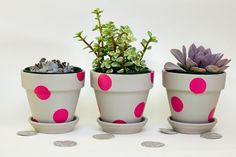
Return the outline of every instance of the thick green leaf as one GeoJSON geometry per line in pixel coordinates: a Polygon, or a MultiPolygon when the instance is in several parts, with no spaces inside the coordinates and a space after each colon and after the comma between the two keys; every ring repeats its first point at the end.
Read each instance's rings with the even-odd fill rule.
{"type": "Polygon", "coordinates": [[[119,63],[115,62],[114,62],[110,65],[113,67],[121,67],[121,65],[119,63]]]}
{"type": "Polygon", "coordinates": [[[134,64],[131,62],[126,62],[125,65],[127,67],[132,66],[134,64]]]}
{"type": "Polygon", "coordinates": [[[123,57],[118,57],[115,61],[119,63],[122,63],[123,61],[123,57]]]}
{"type": "Polygon", "coordinates": [[[113,73],[113,69],[109,69],[105,72],[108,73],[113,73]]]}
{"type": "Polygon", "coordinates": [[[149,37],[152,37],[152,33],[150,31],[146,32],[148,33],[149,37]]]}
{"type": "Polygon", "coordinates": [[[118,73],[124,73],[124,69],[121,69],[116,72],[118,73]]]}

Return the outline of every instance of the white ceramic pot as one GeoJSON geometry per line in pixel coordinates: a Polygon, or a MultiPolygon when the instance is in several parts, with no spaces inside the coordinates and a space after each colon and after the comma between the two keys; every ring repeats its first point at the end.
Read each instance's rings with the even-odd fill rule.
{"type": "Polygon", "coordinates": [[[78,100],[80,92],[80,90],[84,85],[85,72],[83,71],[84,70],[72,73],[58,74],[49,74],[31,73],[23,71],[21,73],[22,85],[26,90],[27,95],[31,110],[33,119],[38,122],[45,123],[59,123],[68,122],[73,120],[78,100]]]}
{"type": "Polygon", "coordinates": [[[218,99],[220,95],[221,90],[224,89],[225,85],[226,73],[218,74],[189,74],[177,73],[164,71],[162,72],[163,80],[163,86],[166,87],[171,113],[171,118],[176,121],[188,123],[208,123],[212,121],[216,107],[218,99]]]}
{"type": "Polygon", "coordinates": [[[108,122],[121,124],[124,123],[131,123],[140,122],[142,118],[143,113],[146,103],[149,91],[153,86],[154,72],[152,71],[148,73],[138,74],[108,74],[91,71],[90,76],[91,74],[91,85],[94,89],[101,117],[101,120],[108,122]]]}

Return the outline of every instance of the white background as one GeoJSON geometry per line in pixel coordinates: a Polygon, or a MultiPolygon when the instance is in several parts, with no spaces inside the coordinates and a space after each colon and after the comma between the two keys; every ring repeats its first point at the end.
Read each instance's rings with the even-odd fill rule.
{"type": "Polygon", "coordinates": [[[235,53],[236,39],[236,0],[230,0],[132,0],[85,0],[37,0],[0,0],[0,65],[1,69],[0,90],[1,105],[0,114],[0,156],[38,156],[42,157],[51,156],[63,157],[68,156],[165,156],[221,156],[225,155],[236,156],[236,142],[235,103],[236,57],[235,53]],[[115,139],[104,141],[94,140],[91,135],[102,132],[95,119],[99,116],[94,94],[89,82],[89,71],[91,67],[91,62],[94,56],[81,49],[85,46],[73,39],[75,33],[83,29],[91,40],[97,34],[91,31],[95,23],[94,17],[90,12],[98,6],[105,11],[102,17],[103,21],[113,20],[118,24],[126,24],[130,25],[137,39],[144,37],[147,30],[151,31],[158,37],[159,41],[145,57],[149,67],[155,70],[155,85],[150,93],[145,112],[145,116],[150,119],[142,133],[131,135],[117,135],[115,139]],[[170,127],[166,119],[170,115],[165,90],[162,86],[161,71],[166,61],[175,61],[169,52],[170,48],[180,48],[184,43],[187,47],[194,42],[211,48],[213,52],[222,52],[227,57],[232,59],[231,66],[227,71],[227,78],[226,89],[222,92],[215,115],[219,121],[214,130],[224,135],[222,140],[204,140],[197,135],[180,135],[170,136],[158,133],[158,127],[170,127]],[[82,89],[77,110],[80,120],[79,124],[73,132],[61,135],[46,135],[42,134],[31,137],[20,137],[15,134],[18,130],[32,129],[27,120],[30,115],[30,111],[24,89],[21,87],[20,70],[39,61],[42,56],[51,59],[57,58],[81,67],[86,70],[86,86],[82,89]],[[76,140],[79,146],[71,148],[59,148],[52,145],[54,140],[68,140],[76,140]],[[163,142],[167,145],[159,149],[150,149],[141,147],[140,143],[145,140],[153,140],[163,142]]]}

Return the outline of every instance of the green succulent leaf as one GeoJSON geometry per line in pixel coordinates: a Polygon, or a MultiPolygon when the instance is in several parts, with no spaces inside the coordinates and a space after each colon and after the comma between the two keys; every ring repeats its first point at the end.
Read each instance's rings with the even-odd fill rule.
{"type": "Polygon", "coordinates": [[[121,69],[116,72],[118,73],[124,73],[124,69],[121,69]]]}
{"type": "Polygon", "coordinates": [[[86,35],[83,35],[83,31],[76,33],[74,38],[78,39],[78,41],[82,42],[86,45],[84,49],[89,49],[89,51],[95,54],[96,58],[93,60],[92,65],[93,69],[99,72],[106,73],[129,73],[146,72],[147,67],[143,58],[146,51],[151,49],[152,47],[150,44],[157,41],[156,37],[149,31],[147,32],[148,38],[144,39],[140,42],[142,49],[138,51],[132,44],[136,39],[131,29],[128,25],[117,26],[112,20],[106,23],[102,23],[101,17],[103,12],[104,11],[98,8],[91,12],[95,15],[96,23],[92,31],[97,31],[99,35],[92,41],[88,41],[86,35]]]}
{"type": "Polygon", "coordinates": [[[118,57],[115,61],[119,63],[122,63],[123,61],[123,57],[118,57]]]}
{"type": "Polygon", "coordinates": [[[149,31],[147,33],[151,39],[152,36],[152,33],[149,31]]]}
{"type": "Polygon", "coordinates": [[[113,73],[113,69],[109,69],[105,71],[107,72],[105,73],[113,73]]]}
{"type": "Polygon", "coordinates": [[[119,63],[115,62],[114,62],[110,65],[113,67],[121,67],[121,65],[119,63]]]}
{"type": "Polygon", "coordinates": [[[126,62],[125,65],[127,67],[132,66],[134,64],[131,62],[126,62]]]}

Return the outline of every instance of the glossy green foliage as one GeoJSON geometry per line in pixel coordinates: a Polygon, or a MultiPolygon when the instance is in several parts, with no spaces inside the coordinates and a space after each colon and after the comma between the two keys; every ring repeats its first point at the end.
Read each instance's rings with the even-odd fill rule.
{"type": "Polygon", "coordinates": [[[90,49],[90,52],[95,54],[96,56],[92,63],[94,70],[98,72],[107,73],[140,73],[149,71],[146,66],[145,61],[143,57],[146,51],[151,49],[150,43],[157,42],[156,37],[152,35],[152,33],[148,31],[148,39],[143,39],[140,43],[143,49],[138,50],[130,44],[136,40],[130,27],[126,25],[118,27],[111,21],[105,24],[101,23],[101,15],[103,11],[99,9],[95,9],[92,13],[95,14],[97,23],[93,29],[93,31],[98,31],[100,35],[90,42],[87,41],[87,36],[83,36],[83,31],[77,33],[75,37],[86,45],[85,49],[90,49]]]}

